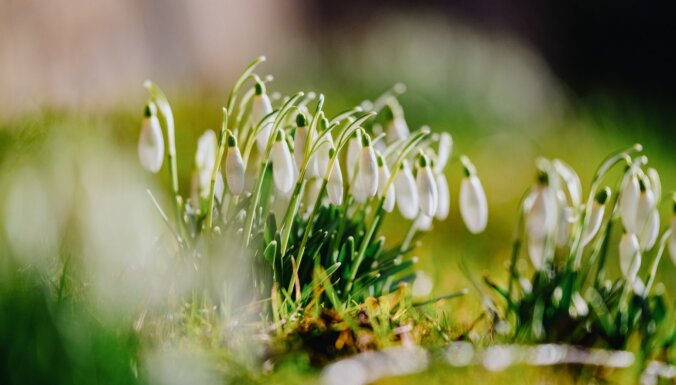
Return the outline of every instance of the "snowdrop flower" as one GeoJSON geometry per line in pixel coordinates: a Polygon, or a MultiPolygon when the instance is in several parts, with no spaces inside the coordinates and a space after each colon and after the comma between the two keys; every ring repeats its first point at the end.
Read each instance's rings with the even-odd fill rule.
{"type": "Polygon", "coordinates": [[[436,161],[434,165],[434,169],[436,173],[441,173],[445,167],[452,153],[453,149],[453,142],[452,138],[450,134],[446,132],[441,132],[439,139],[439,143],[436,161]]]}
{"type": "Polygon", "coordinates": [[[273,178],[277,189],[282,193],[286,193],[290,191],[293,186],[293,167],[291,155],[287,144],[284,138],[284,132],[278,129],[272,149],[271,156],[273,167],[273,178]]]}
{"type": "Polygon", "coordinates": [[[582,202],[582,189],[581,182],[579,177],[573,168],[561,160],[555,159],[553,162],[555,169],[565,184],[569,194],[573,208],[579,208],[582,202]]]}
{"type": "Polygon", "coordinates": [[[465,176],[461,183],[459,197],[460,211],[463,221],[470,232],[476,234],[485,230],[488,218],[488,209],[486,197],[484,190],[480,181],[476,174],[476,170],[474,166],[467,157],[463,156],[461,160],[464,166],[464,170],[465,176]]]}
{"type": "Polygon", "coordinates": [[[219,171],[216,175],[216,177],[214,185],[214,196],[219,203],[221,202],[225,191],[225,185],[224,180],[222,175],[219,171]]]}
{"type": "Polygon", "coordinates": [[[349,139],[347,145],[346,163],[348,178],[352,182],[354,174],[357,169],[361,150],[361,130],[355,130],[352,135],[349,139]]]}
{"type": "Polygon", "coordinates": [[[641,264],[641,256],[638,237],[634,234],[625,232],[621,238],[619,248],[620,262],[620,266],[622,273],[627,281],[632,283],[635,279],[641,264]]]}
{"type": "Polygon", "coordinates": [[[557,221],[557,207],[556,196],[549,184],[548,173],[541,171],[538,175],[538,182],[532,193],[532,197],[526,209],[526,230],[528,235],[529,255],[534,266],[538,271],[545,267],[545,246],[547,241],[547,237],[556,229],[557,221]]]}
{"type": "Polygon", "coordinates": [[[200,194],[205,197],[210,193],[210,184],[212,172],[215,164],[217,154],[217,140],[216,135],[213,130],[207,130],[198,138],[197,149],[195,156],[195,165],[198,173],[200,194]]]}
{"type": "Polygon", "coordinates": [[[362,146],[359,161],[359,168],[357,174],[357,182],[367,198],[370,198],[376,195],[378,187],[378,169],[374,151],[371,145],[371,140],[369,135],[365,133],[362,133],[362,146]]]}
{"type": "Polygon", "coordinates": [[[450,193],[447,180],[445,175],[442,170],[436,174],[435,178],[437,189],[438,195],[438,199],[437,208],[435,214],[435,218],[439,220],[445,220],[448,216],[450,208],[450,193]]]}
{"type": "Polygon", "coordinates": [[[620,196],[620,211],[622,223],[625,229],[630,232],[636,232],[636,228],[635,224],[636,214],[640,193],[639,180],[633,167],[631,167],[623,179],[620,196]]]}
{"type": "Polygon", "coordinates": [[[412,294],[414,298],[426,297],[432,292],[433,286],[433,282],[432,278],[422,271],[418,271],[412,286],[412,294]]]}
{"type": "Polygon", "coordinates": [[[395,201],[395,185],[391,183],[386,193],[385,188],[388,181],[390,177],[390,172],[388,167],[381,155],[377,155],[378,173],[378,193],[381,197],[385,197],[383,204],[383,208],[386,212],[390,212],[394,209],[395,201]]]}
{"type": "Polygon", "coordinates": [[[427,156],[421,153],[418,157],[418,169],[416,177],[416,183],[418,191],[419,201],[421,212],[426,216],[432,218],[436,212],[438,201],[438,193],[436,183],[427,156]]]}
{"type": "Polygon", "coordinates": [[[237,142],[235,136],[228,132],[227,143],[226,166],[225,171],[228,187],[233,194],[240,195],[244,189],[244,166],[242,157],[239,149],[237,146],[237,142]]]}
{"type": "MultiPolygon", "coordinates": [[[[330,173],[327,185],[327,190],[330,202],[336,205],[341,205],[343,201],[344,186],[343,183],[342,175],[339,163],[336,158],[333,164],[332,169],[330,173]]],[[[335,152],[335,148],[331,148],[329,152],[329,157],[333,157],[335,152]]]]}
{"type": "Polygon", "coordinates": [[[586,246],[597,234],[601,226],[605,211],[605,204],[607,200],[611,195],[611,191],[609,187],[604,187],[596,196],[590,212],[588,225],[584,230],[582,237],[582,247],[586,246]]]}
{"type": "Polygon", "coordinates": [[[154,103],[150,103],[146,106],[138,144],[138,155],[142,167],[151,172],[157,173],[162,166],[164,155],[164,140],[160,124],[156,114],[156,108],[154,103]]]}
{"type": "Polygon", "coordinates": [[[390,109],[386,110],[389,112],[388,119],[388,123],[387,127],[386,136],[388,143],[394,142],[400,139],[407,139],[410,135],[410,131],[401,111],[393,111],[391,107],[390,109]]]}
{"type": "Polygon", "coordinates": [[[261,154],[266,150],[273,122],[269,117],[265,122],[261,121],[273,111],[273,110],[269,96],[266,93],[265,85],[263,83],[257,82],[255,86],[255,94],[253,98],[251,110],[251,122],[255,130],[260,125],[260,130],[256,138],[258,150],[261,154]]]}
{"type": "Polygon", "coordinates": [[[574,220],[574,209],[569,206],[564,192],[561,190],[556,191],[556,198],[558,202],[558,220],[556,232],[556,247],[564,247],[568,242],[570,236],[571,224],[574,220]]]}
{"type": "Polygon", "coordinates": [[[310,134],[305,115],[303,113],[299,113],[296,117],[296,123],[297,127],[295,132],[294,141],[294,158],[297,166],[303,165],[305,154],[305,147],[308,140],[312,143],[312,138],[308,136],[311,135],[310,134]]]}
{"type": "Polygon", "coordinates": [[[646,226],[656,206],[654,192],[647,187],[643,179],[639,179],[639,187],[640,193],[637,205],[636,206],[635,217],[633,223],[636,234],[642,234],[643,230],[646,226]]]}
{"type": "Polygon", "coordinates": [[[408,162],[405,159],[401,164],[399,171],[396,173],[395,180],[396,202],[402,216],[406,219],[414,219],[419,212],[418,194],[413,176],[408,162]]]}

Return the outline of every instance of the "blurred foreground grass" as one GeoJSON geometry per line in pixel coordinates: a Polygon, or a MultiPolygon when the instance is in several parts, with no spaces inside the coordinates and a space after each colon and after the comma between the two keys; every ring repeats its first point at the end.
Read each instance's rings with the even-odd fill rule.
{"type": "MultiPolygon", "coordinates": [[[[191,324],[192,330],[175,332],[175,343],[187,345],[195,343],[205,346],[209,364],[199,376],[184,372],[188,366],[165,369],[178,371],[175,377],[158,377],[145,371],[142,357],[145,350],[157,347],[152,335],[135,332],[130,317],[104,318],[88,296],[90,282],[77,280],[79,263],[72,263],[74,271],[64,272],[65,260],[91,258],[75,246],[81,234],[69,230],[60,236],[57,249],[42,250],[56,261],[49,262],[46,269],[36,269],[34,256],[26,257],[13,249],[6,230],[0,234],[0,359],[3,365],[0,383],[131,383],[148,381],[152,383],[217,383],[223,380],[235,383],[304,383],[316,381],[317,370],[310,367],[303,357],[291,357],[270,375],[263,374],[255,367],[208,341],[201,328],[209,325],[191,324]]],[[[628,112],[606,107],[581,107],[542,127],[516,127],[478,118],[463,111],[436,104],[419,95],[411,94],[402,100],[408,111],[407,119],[411,128],[427,123],[434,130],[447,130],[454,135],[456,154],[466,153],[474,160],[487,192],[490,208],[488,230],[479,236],[471,237],[460,221],[456,201],[461,174],[448,174],[452,195],[452,213],[446,223],[435,223],[435,230],[423,237],[423,246],[417,249],[420,260],[419,267],[433,277],[435,285],[432,295],[441,295],[470,286],[458,265],[464,261],[476,278],[487,273],[502,283],[507,277],[506,269],[518,200],[535,176],[534,159],[539,156],[562,158],[577,170],[586,188],[596,167],[609,152],[638,142],[643,144],[651,163],[661,174],[665,192],[676,190],[675,136],[660,134],[650,116],[628,116],[628,112]]],[[[0,122],[0,179],[4,187],[0,194],[4,231],[7,226],[7,190],[25,165],[33,167],[73,167],[70,163],[60,164],[59,143],[70,143],[62,151],[70,151],[74,148],[114,148],[121,161],[134,163],[141,109],[123,109],[95,115],[48,111],[0,122]]],[[[422,374],[381,381],[392,384],[417,382],[438,383],[574,383],[570,370],[513,368],[495,374],[478,368],[455,369],[437,362],[422,374]]],[[[220,101],[207,96],[198,102],[181,98],[173,103],[177,129],[178,151],[182,188],[187,187],[196,138],[206,129],[219,126],[220,101]]],[[[469,325],[481,313],[480,302],[474,292],[465,297],[433,305],[438,312],[443,312],[460,328],[469,325]]],[[[676,286],[674,266],[665,259],[657,276],[673,299],[676,286]]],[[[341,95],[331,105],[346,107],[361,101],[348,95],[341,95]]],[[[610,376],[613,380],[630,383],[636,378],[634,373],[610,376]]],[[[408,228],[391,221],[386,231],[404,233],[408,228]]],[[[618,274],[617,262],[611,262],[614,277],[618,274]]],[[[29,234],[38,242],[42,234],[29,234]]],[[[669,213],[665,204],[660,213],[669,213]]],[[[72,211],[81,207],[76,201],[72,211]]],[[[531,269],[524,260],[523,269],[531,269]]],[[[114,163],[106,170],[116,170],[114,163]]],[[[85,185],[96,181],[79,181],[85,185]]],[[[163,183],[169,177],[162,173],[163,183]]]]}

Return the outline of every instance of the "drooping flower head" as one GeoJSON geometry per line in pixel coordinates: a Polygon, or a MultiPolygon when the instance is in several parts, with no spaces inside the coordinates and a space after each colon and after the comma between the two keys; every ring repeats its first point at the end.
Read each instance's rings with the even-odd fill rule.
{"type": "Polygon", "coordinates": [[[466,226],[471,233],[477,234],[483,232],[487,226],[488,214],[488,208],[486,196],[480,180],[476,174],[476,169],[467,156],[462,156],[461,159],[464,169],[464,177],[461,183],[459,198],[460,213],[466,226]]]}
{"type": "Polygon", "coordinates": [[[244,189],[244,166],[242,157],[239,149],[237,145],[237,141],[235,137],[232,133],[228,133],[227,140],[227,147],[225,171],[228,187],[234,195],[240,195],[244,189]]]}
{"type": "Polygon", "coordinates": [[[273,110],[271,102],[269,97],[266,93],[265,85],[261,82],[257,82],[255,85],[255,94],[253,98],[251,110],[251,123],[254,129],[259,128],[259,132],[256,138],[257,146],[260,153],[263,153],[267,147],[269,138],[272,128],[272,120],[269,116],[273,110]],[[263,119],[267,119],[264,122],[263,119]]]}
{"type": "Polygon", "coordinates": [[[416,183],[418,192],[420,208],[423,214],[431,218],[435,215],[438,203],[438,192],[436,182],[430,166],[430,162],[427,156],[421,152],[418,156],[418,165],[416,179],[416,183]]]}
{"type": "Polygon", "coordinates": [[[273,171],[273,177],[276,187],[280,192],[285,193],[289,192],[293,186],[294,180],[292,159],[288,145],[284,138],[285,136],[283,130],[278,130],[272,147],[271,156],[273,171]]]}
{"type": "Polygon", "coordinates": [[[146,105],[138,145],[138,154],[140,162],[143,168],[156,174],[162,166],[164,155],[164,140],[161,127],[158,119],[156,115],[156,108],[154,103],[150,102],[146,105]]]}

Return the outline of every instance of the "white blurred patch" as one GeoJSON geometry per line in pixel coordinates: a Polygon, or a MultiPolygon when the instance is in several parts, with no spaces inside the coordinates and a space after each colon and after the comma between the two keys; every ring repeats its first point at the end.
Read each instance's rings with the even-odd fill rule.
{"type": "Polygon", "coordinates": [[[417,298],[429,296],[432,291],[433,287],[433,282],[432,278],[422,271],[417,271],[415,279],[412,286],[412,295],[417,298]]]}
{"type": "Polygon", "coordinates": [[[221,383],[219,377],[212,368],[208,360],[195,352],[183,350],[172,346],[162,346],[146,355],[145,360],[145,367],[147,371],[149,383],[151,385],[181,385],[186,384],[215,385],[221,383]]]}

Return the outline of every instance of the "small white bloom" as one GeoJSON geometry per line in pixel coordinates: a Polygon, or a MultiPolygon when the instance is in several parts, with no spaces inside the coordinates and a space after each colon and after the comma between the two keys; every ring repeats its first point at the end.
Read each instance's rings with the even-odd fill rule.
{"type": "Polygon", "coordinates": [[[639,183],[636,172],[633,168],[631,168],[625,175],[623,181],[619,198],[620,200],[620,211],[622,223],[625,229],[629,232],[636,232],[637,228],[635,220],[636,220],[636,214],[640,193],[639,183]]]}
{"type": "Polygon", "coordinates": [[[575,317],[583,317],[587,316],[589,312],[589,308],[587,303],[584,299],[579,292],[575,292],[572,297],[571,314],[575,317]]]}
{"type": "Polygon", "coordinates": [[[237,146],[236,138],[231,134],[229,133],[227,141],[226,166],[225,171],[228,187],[233,194],[240,195],[244,189],[244,166],[242,157],[238,147],[237,146]]]}
{"type": "Polygon", "coordinates": [[[620,262],[620,266],[622,273],[627,281],[633,282],[637,274],[641,264],[641,256],[638,237],[632,233],[624,233],[621,238],[619,248],[620,262]]]}
{"type": "Polygon", "coordinates": [[[268,118],[265,122],[261,121],[273,111],[273,110],[269,96],[266,93],[265,87],[263,83],[256,83],[255,88],[255,94],[253,98],[251,110],[251,123],[254,129],[260,126],[260,130],[256,138],[258,149],[261,154],[266,150],[273,123],[272,119],[268,118]]]}
{"type": "Polygon", "coordinates": [[[432,292],[433,286],[433,282],[431,278],[427,274],[422,271],[416,272],[416,277],[413,283],[412,288],[412,294],[414,298],[426,297],[432,292]]]}
{"type": "Polygon", "coordinates": [[[293,186],[293,167],[291,155],[287,144],[284,138],[284,134],[282,130],[279,130],[276,135],[275,141],[272,148],[271,156],[273,168],[273,177],[276,187],[280,192],[285,193],[289,192],[293,186]]]}
{"type": "Polygon", "coordinates": [[[361,141],[361,130],[356,130],[349,139],[347,145],[346,164],[347,170],[347,174],[350,181],[352,182],[354,174],[357,169],[360,156],[361,148],[362,148],[361,141]]]}
{"type": "Polygon", "coordinates": [[[395,201],[395,188],[394,183],[390,184],[390,185],[386,193],[385,188],[388,181],[390,177],[390,172],[388,167],[383,158],[379,155],[377,155],[378,171],[378,194],[385,197],[383,204],[383,208],[386,212],[390,212],[394,209],[395,201]]]}
{"type": "Polygon", "coordinates": [[[588,226],[584,230],[582,237],[582,247],[586,246],[597,234],[601,226],[605,211],[605,204],[612,191],[607,187],[606,187],[597,194],[590,212],[588,226]]]}
{"type": "Polygon", "coordinates": [[[198,138],[197,149],[195,156],[195,165],[198,172],[199,182],[199,190],[201,195],[205,197],[209,194],[211,177],[214,167],[217,155],[217,140],[215,132],[212,130],[207,130],[198,138]]]}
{"type": "MultiPolygon", "coordinates": [[[[343,182],[341,169],[339,163],[337,159],[335,159],[328,181],[327,186],[327,190],[330,202],[336,205],[341,205],[343,202],[344,187],[343,182]]],[[[334,155],[331,152],[330,156],[334,155]]]]}
{"type": "Polygon", "coordinates": [[[295,132],[294,143],[294,158],[298,166],[301,166],[303,164],[305,155],[305,147],[308,140],[312,141],[312,137],[311,139],[309,129],[307,126],[307,121],[304,114],[298,114],[296,119],[297,127],[295,132]]]}
{"type": "Polygon", "coordinates": [[[450,134],[446,132],[440,133],[438,151],[437,153],[436,162],[434,166],[436,172],[438,173],[442,172],[446,165],[452,153],[453,149],[453,142],[452,138],[450,134]]]}
{"type": "Polygon", "coordinates": [[[429,164],[429,161],[425,155],[421,154],[418,159],[418,171],[416,177],[416,183],[418,191],[420,209],[424,215],[431,218],[435,215],[439,198],[435,179],[429,164]]]}
{"type": "Polygon", "coordinates": [[[402,216],[406,219],[414,219],[418,213],[419,209],[419,199],[413,175],[407,161],[405,159],[401,164],[399,171],[396,173],[395,178],[396,203],[402,216]]]}
{"type": "Polygon", "coordinates": [[[156,174],[162,166],[164,155],[164,141],[161,127],[155,112],[156,108],[153,103],[149,103],[146,107],[138,144],[138,154],[140,162],[143,168],[156,174]]]}
{"type": "Polygon", "coordinates": [[[549,185],[542,183],[535,187],[532,205],[526,213],[526,227],[529,238],[544,238],[551,233],[556,228],[557,222],[557,206],[555,196],[549,185]]]}
{"type": "Polygon", "coordinates": [[[460,212],[466,226],[470,232],[476,234],[485,230],[488,218],[488,207],[485,192],[479,179],[476,175],[475,169],[467,157],[463,156],[461,159],[464,165],[465,175],[461,183],[459,198],[460,212]]]}
{"type": "Polygon", "coordinates": [[[378,187],[378,169],[374,151],[371,145],[371,141],[369,135],[364,133],[362,136],[362,145],[360,157],[358,173],[357,174],[357,184],[360,184],[367,198],[370,198],[376,195],[378,187]]]}
{"type": "Polygon", "coordinates": [[[648,168],[646,172],[647,176],[650,181],[651,187],[656,201],[658,204],[661,200],[662,188],[660,177],[656,169],[652,168],[648,168]]]}
{"type": "Polygon", "coordinates": [[[570,236],[571,224],[574,220],[574,209],[568,205],[565,194],[562,190],[557,190],[556,197],[558,201],[558,221],[556,231],[556,247],[564,247],[568,242],[570,236]]]}
{"type": "Polygon", "coordinates": [[[450,208],[450,193],[447,180],[445,174],[442,172],[438,172],[436,175],[436,182],[438,194],[438,200],[437,209],[435,214],[435,218],[439,220],[445,220],[448,216],[450,208]]]}
{"type": "Polygon", "coordinates": [[[643,231],[647,224],[653,211],[655,210],[656,204],[654,193],[646,186],[642,180],[639,181],[640,193],[636,209],[634,223],[636,233],[640,235],[643,231]]]}
{"type": "Polygon", "coordinates": [[[553,162],[556,171],[564,182],[570,196],[573,207],[578,208],[582,202],[582,188],[580,179],[574,169],[566,163],[560,160],[556,159],[553,162]]]}
{"type": "Polygon", "coordinates": [[[406,139],[410,136],[410,132],[408,126],[404,117],[399,112],[393,116],[389,122],[387,127],[387,131],[386,135],[388,143],[394,142],[400,139],[406,139]]]}
{"type": "Polygon", "coordinates": [[[644,251],[651,249],[654,246],[658,236],[659,230],[660,220],[658,211],[655,208],[650,215],[647,221],[643,226],[641,233],[639,235],[639,242],[641,250],[644,251]]]}

